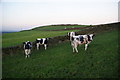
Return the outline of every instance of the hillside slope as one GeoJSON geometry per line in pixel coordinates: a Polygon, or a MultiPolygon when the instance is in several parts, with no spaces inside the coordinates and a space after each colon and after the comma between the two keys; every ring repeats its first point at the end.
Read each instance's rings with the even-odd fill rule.
{"type": "Polygon", "coordinates": [[[67,35],[67,33],[73,31],[78,33],[76,34],[81,34],[96,33],[106,31],[117,29],[117,28],[119,24],[120,23],[112,23],[112,24],[96,25],[92,26],[78,25],[66,25],[68,26],[64,25],[54,25],[42,27],[38,27],[31,30],[24,31],[12,33],[7,33],[2,35],[2,48],[7,48],[7,49],[12,47],[16,48],[14,47],[20,47],[24,41],[30,41],[34,42],[36,39],[37,38],[41,38],[46,37],[44,38],[49,37],[54,37],[63,35],[67,35]],[[67,27],[66,28],[66,29],[63,28],[67,27]]]}
{"type": "Polygon", "coordinates": [[[76,28],[87,27],[89,25],[81,25],[73,24],[75,25],[69,24],[62,24],[60,25],[51,25],[39,27],[34,28],[31,30],[35,30],[39,31],[37,30],[42,31],[52,31],[57,30],[55,31],[62,30],[72,29],[72,30],[76,28]]]}
{"type": "Polygon", "coordinates": [[[115,29],[114,31],[110,31],[102,33],[97,34],[94,39],[94,40],[89,46],[88,50],[86,51],[84,51],[84,47],[83,45],[78,47],[79,52],[78,54],[74,53],[72,53],[72,49],[70,45],[70,42],[65,42],[55,45],[48,46],[48,48],[49,49],[45,50],[41,48],[38,52],[37,50],[33,50],[30,58],[27,59],[26,60],[22,50],[13,55],[4,55],[3,58],[3,74],[2,72],[3,78],[118,78],[118,52],[117,54],[118,46],[118,33],[115,29]]]}
{"type": "Polygon", "coordinates": [[[80,29],[78,28],[85,27],[85,25],[51,25],[49,26],[38,27],[30,30],[27,30],[18,32],[10,33],[6,33],[2,35],[2,43],[3,45],[2,46],[3,48],[17,46],[17,45],[21,45],[21,43],[23,43],[25,41],[30,41],[34,42],[36,39],[37,38],[46,38],[58,36],[63,35],[65,35],[69,32],[73,31],[77,32],[75,31],[80,31],[80,29]],[[79,29],[74,29],[77,28],[79,29]],[[62,32],[61,30],[62,28],[62,32]],[[67,29],[64,29],[65,28],[67,29]],[[54,31],[55,30],[57,31],[54,31]]]}

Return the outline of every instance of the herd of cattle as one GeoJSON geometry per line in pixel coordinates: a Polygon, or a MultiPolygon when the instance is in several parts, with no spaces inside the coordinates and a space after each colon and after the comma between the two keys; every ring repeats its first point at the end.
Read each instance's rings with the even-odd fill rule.
{"type": "MultiPolygon", "coordinates": [[[[75,32],[69,32],[68,34],[70,42],[71,42],[71,45],[73,49],[73,53],[74,52],[76,51],[78,54],[77,46],[80,45],[85,44],[85,50],[87,50],[88,44],[93,40],[94,34],[81,35],[77,35],[76,37],[75,32]]],[[[48,43],[49,39],[50,38],[37,38],[36,41],[36,46],[38,51],[40,46],[40,45],[44,45],[46,51],[48,43]]],[[[28,58],[26,57],[30,57],[32,47],[32,43],[29,41],[23,43],[24,45],[25,56],[26,55],[25,57],[28,58]]]]}

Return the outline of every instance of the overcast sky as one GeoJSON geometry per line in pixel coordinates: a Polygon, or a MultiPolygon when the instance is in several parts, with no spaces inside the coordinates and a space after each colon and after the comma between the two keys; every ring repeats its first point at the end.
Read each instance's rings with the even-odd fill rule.
{"type": "Polygon", "coordinates": [[[98,24],[102,24],[109,23],[118,22],[118,1],[120,0],[2,0],[0,6],[1,4],[2,12],[2,30],[5,31],[18,31],[23,30],[30,29],[34,27],[45,25],[58,24],[81,24],[85,25],[98,24]]]}

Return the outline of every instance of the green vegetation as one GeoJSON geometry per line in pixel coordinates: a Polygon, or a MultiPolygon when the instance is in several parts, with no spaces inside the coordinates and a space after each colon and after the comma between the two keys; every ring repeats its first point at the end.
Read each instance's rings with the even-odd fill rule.
{"type": "MultiPolygon", "coordinates": [[[[33,50],[30,58],[26,59],[25,58],[23,51],[19,51],[15,53],[12,55],[4,55],[3,58],[3,74],[2,72],[3,78],[117,78],[118,76],[118,52],[117,54],[118,48],[118,37],[117,31],[112,31],[110,32],[106,32],[98,34],[94,37],[94,41],[90,44],[88,49],[86,52],[84,49],[84,45],[78,47],[79,52],[78,54],[74,53],[72,53],[72,49],[70,43],[71,42],[64,42],[64,43],[52,46],[49,46],[47,50],[42,49],[38,51],[37,50],[33,50]]],[[[25,35],[27,36],[33,33],[29,33],[29,31],[27,35],[25,31],[25,35]]],[[[39,35],[35,33],[37,38],[39,35]]],[[[19,34],[23,35],[21,33],[17,33],[15,34],[19,34]]],[[[29,38],[28,36],[27,40],[29,38]]]]}
{"type": "Polygon", "coordinates": [[[85,25],[68,25],[70,26],[64,25],[53,25],[49,26],[39,27],[33,29],[19,32],[10,33],[6,33],[2,35],[2,47],[4,48],[14,46],[19,45],[25,41],[33,41],[31,42],[35,41],[36,38],[40,38],[53,37],[62,35],[66,35],[68,33],[66,32],[77,31],[81,31],[79,30],[70,30],[56,31],[44,31],[47,30],[55,30],[64,29],[65,27],[67,28],[71,28],[75,27],[73,28],[80,27],[85,27],[85,25]]]}
{"type": "Polygon", "coordinates": [[[80,31],[78,30],[74,30],[60,31],[42,31],[28,30],[30,31],[26,31],[11,33],[7,33],[3,34],[2,39],[2,46],[3,48],[8,47],[15,46],[21,44],[25,41],[35,41],[37,37],[38,38],[42,38],[53,37],[62,35],[66,35],[68,31],[69,32],[74,31],[80,31]]]}
{"type": "Polygon", "coordinates": [[[64,29],[67,28],[65,29],[70,28],[75,28],[82,27],[86,27],[86,25],[52,25],[50,26],[38,27],[31,30],[55,30],[64,29]]]}

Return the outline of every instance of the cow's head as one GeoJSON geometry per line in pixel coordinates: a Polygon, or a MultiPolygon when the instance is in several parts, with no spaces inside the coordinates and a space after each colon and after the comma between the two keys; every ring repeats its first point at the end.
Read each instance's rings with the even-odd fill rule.
{"type": "Polygon", "coordinates": [[[70,37],[75,36],[75,32],[71,31],[73,32],[68,32],[68,36],[72,36],[70,37]]]}
{"type": "Polygon", "coordinates": [[[50,40],[52,38],[46,38],[46,40],[50,40]]]}
{"type": "Polygon", "coordinates": [[[90,37],[91,42],[92,41],[94,36],[95,36],[95,34],[91,34],[89,35],[90,37]]]}
{"type": "Polygon", "coordinates": [[[69,31],[67,36],[70,36],[70,32],[69,31]]]}
{"type": "Polygon", "coordinates": [[[23,42],[23,43],[25,46],[28,45],[31,47],[32,47],[32,43],[29,41],[25,41],[27,42],[23,42]]]}

